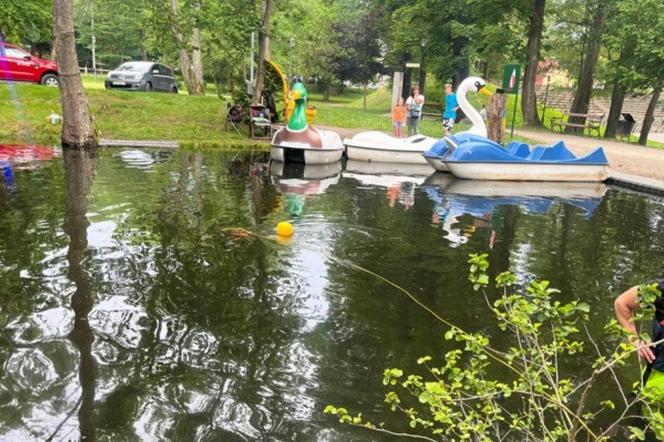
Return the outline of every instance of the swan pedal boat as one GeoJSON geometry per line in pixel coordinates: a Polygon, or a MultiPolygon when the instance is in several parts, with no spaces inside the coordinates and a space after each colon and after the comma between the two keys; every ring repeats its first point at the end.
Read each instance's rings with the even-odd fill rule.
{"type": "Polygon", "coordinates": [[[422,135],[416,135],[406,138],[396,138],[378,131],[361,132],[350,139],[345,139],[344,142],[348,159],[352,160],[368,162],[394,163],[409,164],[427,164],[426,160],[421,156],[425,151],[430,150],[437,141],[437,139],[422,135]]]}
{"type": "Polygon", "coordinates": [[[513,142],[504,148],[486,139],[482,141],[466,141],[444,156],[444,163],[455,176],[463,179],[513,181],[553,181],[600,182],[606,180],[609,175],[608,161],[603,149],[599,147],[583,157],[577,158],[561,141],[551,146],[536,146],[531,150],[526,143],[513,142]]]}

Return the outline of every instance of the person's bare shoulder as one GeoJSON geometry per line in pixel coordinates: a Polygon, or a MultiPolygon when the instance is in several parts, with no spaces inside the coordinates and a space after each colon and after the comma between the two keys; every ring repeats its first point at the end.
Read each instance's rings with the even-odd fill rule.
{"type": "Polygon", "coordinates": [[[639,308],[638,297],[638,286],[634,286],[624,292],[618,296],[615,300],[614,304],[616,309],[621,308],[626,308],[630,310],[635,310],[639,308]]]}

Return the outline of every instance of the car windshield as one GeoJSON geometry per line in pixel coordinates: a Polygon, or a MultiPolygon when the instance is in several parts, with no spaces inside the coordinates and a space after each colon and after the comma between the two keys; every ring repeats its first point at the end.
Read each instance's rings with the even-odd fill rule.
{"type": "Polygon", "coordinates": [[[153,63],[145,62],[127,62],[129,63],[124,63],[117,68],[117,71],[123,71],[142,72],[146,72],[149,70],[153,63]]]}

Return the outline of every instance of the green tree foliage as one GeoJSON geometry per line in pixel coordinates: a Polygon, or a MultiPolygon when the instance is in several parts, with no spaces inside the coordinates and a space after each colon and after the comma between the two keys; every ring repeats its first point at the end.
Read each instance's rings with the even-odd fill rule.
{"type": "Polygon", "coordinates": [[[609,121],[616,120],[621,107],[625,91],[653,92],[653,96],[649,105],[641,132],[639,143],[645,145],[653,119],[653,114],[661,91],[664,86],[664,71],[660,68],[664,63],[664,3],[656,0],[637,0],[631,1],[621,0],[616,3],[616,13],[605,38],[611,59],[609,66],[609,77],[614,86],[614,100],[619,100],[618,106],[612,103],[612,114],[609,121]]]}
{"type": "MultiPolygon", "coordinates": [[[[75,4],[77,41],[79,48],[79,64],[86,66],[92,66],[92,56],[91,51],[93,35],[96,39],[96,50],[97,67],[111,69],[124,61],[142,59],[144,51],[147,51],[147,30],[153,17],[152,11],[148,7],[149,3],[144,0],[108,0],[100,1],[78,0],[75,4]]],[[[150,56],[158,56],[154,51],[150,51],[150,56]]]]}
{"type": "Polygon", "coordinates": [[[0,16],[0,36],[4,35],[5,40],[15,42],[35,43],[49,41],[52,37],[52,11],[51,0],[3,0],[0,16]]]}

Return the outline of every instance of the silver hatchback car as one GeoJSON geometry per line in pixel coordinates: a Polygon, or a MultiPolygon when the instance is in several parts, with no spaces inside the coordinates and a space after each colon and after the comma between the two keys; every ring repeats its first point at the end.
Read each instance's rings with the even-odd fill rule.
{"type": "Polygon", "coordinates": [[[134,61],[124,63],[114,70],[108,73],[105,82],[105,88],[110,89],[115,88],[131,90],[153,91],[162,91],[176,93],[178,92],[177,83],[173,73],[172,69],[161,64],[153,62],[141,61],[134,61]]]}

